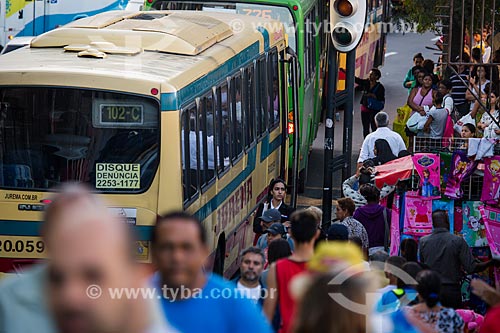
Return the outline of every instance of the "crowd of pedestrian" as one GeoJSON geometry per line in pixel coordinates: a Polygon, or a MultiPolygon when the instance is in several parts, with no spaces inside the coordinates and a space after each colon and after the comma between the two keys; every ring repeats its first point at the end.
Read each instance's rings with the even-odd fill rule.
{"type": "MultiPolygon", "coordinates": [[[[312,208],[294,211],[282,222],[279,210],[268,205],[256,219],[262,227],[263,235],[268,237],[264,248],[260,236],[257,241],[260,245],[247,248],[239,254],[239,276],[230,282],[203,269],[209,254],[206,231],[195,217],[183,212],[173,212],[159,218],[154,228],[152,254],[155,272],[151,275],[147,269],[135,262],[132,246],[133,236],[125,223],[109,213],[96,196],[79,186],[69,186],[55,196],[46,211],[43,232],[50,260],[27,271],[19,277],[5,279],[0,285],[0,332],[7,332],[241,332],[424,332],[463,332],[465,323],[456,310],[461,308],[459,293],[454,287],[464,268],[467,272],[483,270],[493,264],[476,262],[462,239],[449,233],[447,213],[439,211],[433,213],[434,233],[420,240],[420,257],[417,261],[417,245],[411,240],[403,241],[401,255],[388,257],[386,233],[390,212],[378,203],[380,193],[373,185],[366,184],[359,188],[367,203],[357,209],[352,198],[338,199],[336,219],[322,237],[320,209],[312,208]],[[119,288],[161,290],[159,297],[117,297],[105,291],[119,288]],[[99,288],[100,293],[94,294],[90,288],[99,288]]],[[[477,293],[494,304],[500,304],[500,294],[487,285],[475,281],[477,293]]],[[[489,327],[494,317],[486,316],[484,327],[489,327]]]]}
{"type": "MultiPolygon", "coordinates": [[[[464,52],[458,64],[450,67],[447,77],[430,59],[425,59],[420,52],[413,57],[414,66],[410,68],[403,82],[403,86],[409,89],[407,103],[412,113],[408,120],[406,134],[437,139],[454,136],[466,139],[471,137],[491,139],[500,139],[500,120],[498,112],[499,106],[497,99],[499,88],[500,79],[497,65],[489,64],[481,59],[464,52]]],[[[472,51],[480,52],[479,42],[472,49],[472,51]]],[[[483,39],[479,41],[487,46],[487,41],[483,39]]],[[[489,59],[489,55],[485,56],[489,59]]]]}

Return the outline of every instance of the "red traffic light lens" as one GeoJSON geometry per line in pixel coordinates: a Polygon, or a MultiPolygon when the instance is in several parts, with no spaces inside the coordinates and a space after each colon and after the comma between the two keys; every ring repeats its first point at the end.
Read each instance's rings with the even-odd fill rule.
{"type": "Polygon", "coordinates": [[[353,6],[349,0],[336,0],[334,4],[335,7],[334,7],[337,13],[342,16],[347,17],[351,16],[353,13],[353,6]]]}

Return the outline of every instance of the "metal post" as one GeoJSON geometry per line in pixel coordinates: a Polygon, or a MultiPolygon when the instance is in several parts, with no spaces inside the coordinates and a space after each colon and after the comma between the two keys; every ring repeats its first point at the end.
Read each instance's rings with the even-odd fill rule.
{"type": "Polygon", "coordinates": [[[352,175],[352,168],[351,164],[352,156],[352,144],[353,122],[354,96],[355,67],[356,53],[356,49],[347,53],[346,58],[346,85],[347,97],[344,110],[344,121],[343,144],[343,153],[346,157],[345,164],[342,174],[342,179],[346,179],[352,175]]]}
{"type": "Polygon", "coordinates": [[[322,204],[323,216],[322,226],[328,226],[331,221],[332,212],[333,182],[333,161],[334,139],[334,126],[335,122],[334,117],[334,102],[337,85],[338,68],[337,55],[337,51],[333,46],[330,38],[328,38],[328,70],[327,97],[325,123],[324,157],[324,173],[323,200],[322,204]]]}

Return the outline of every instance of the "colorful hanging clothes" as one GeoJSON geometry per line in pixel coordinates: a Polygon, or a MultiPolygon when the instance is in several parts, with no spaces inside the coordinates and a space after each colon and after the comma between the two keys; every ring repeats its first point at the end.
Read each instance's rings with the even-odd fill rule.
{"type": "Polygon", "coordinates": [[[415,169],[419,175],[420,179],[420,191],[422,198],[427,200],[434,199],[438,199],[441,197],[440,190],[440,156],[436,154],[424,153],[417,153],[412,156],[413,163],[415,169]]]}
{"type": "Polygon", "coordinates": [[[462,203],[463,211],[463,222],[462,235],[464,239],[470,247],[480,247],[489,246],[486,238],[486,231],[485,227],[479,208],[483,203],[479,201],[468,201],[462,203]]]}
{"type": "Polygon", "coordinates": [[[500,257],[500,209],[487,206],[480,206],[479,210],[483,219],[486,231],[486,235],[488,242],[490,248],[493,256],[500,257]]]}
{"type": "Polygon", "coordinates": [[[432,201],[428,200],[424,200],[421,196],[411,196],[407,195],[405,201],[405,207],[404,226],[403,233],[407,235],[415,236],[420,237],[430,234],[432,231],[432,201]]]}
{"type": "Polygon", "coordinates": [[[481,201],[486,202],[484,203],[495,205],[499,201],[500,197],[500,156],[493,156],[495,157],[485,159],[485,164],[483,185],[481,197],[481,201]]]}
{"type": "MultiPolygon", "coordinates": [[[[479,209],[483,219],[486,231],[486,235],[491,252],[493,258],[498,260],[500,257],[500,209],[487,206],[480,206],[479,209]]],[[[497,286],[500,284],[500,269],[496,267],[494,269],[495,282],[497,286]]]]}
{"type": "Polygon", "coordinates": [[[461,188],[461,184],[463,180],[470,176],[475,169],[478,163],[477,161],[470,160],[467,156],[465,152],[461,151],[457,151],[453,153],[450,173],[447,184],[446,189],[444,194],[451,199],[458,199],[462,198],[463,192],[461,188]]]}

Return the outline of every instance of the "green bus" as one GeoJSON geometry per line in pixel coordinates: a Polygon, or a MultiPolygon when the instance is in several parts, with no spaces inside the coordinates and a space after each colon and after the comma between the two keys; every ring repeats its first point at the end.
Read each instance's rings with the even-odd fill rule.
{"type": "MultiPolygon", "coordinates": [[[[247,1],[243,0],[235,1],[187,1],[145,0],[144,10],[189,10],[220,11],[275,19],[284,23],[288,36],[288,45],[297,54],[299,66],[298,113],[299,120],[295,123],[299,124],[298,134],[299,144],[298,154],[299,158],[298,167],[298,178],[296,182],[289,177],[288,182],[297,184],[298,192],[303,192],[307,175],[307,168],[309,155],[313,142],[316,137],[321,117],[323,102],[323,78],[325,77],[327,36],[324,29],[328,18],[328,9],[327,0],[263,0],[247,1]]],[[[290,152],[294,149],[293,136],[298,130],[294,127],[293,110],[289,109],[289,122],[288,131],[290,135],[290,152]]],[[[289,158],[290,167],[293,163],[294,154],[290,153],[289,158]]]]}

